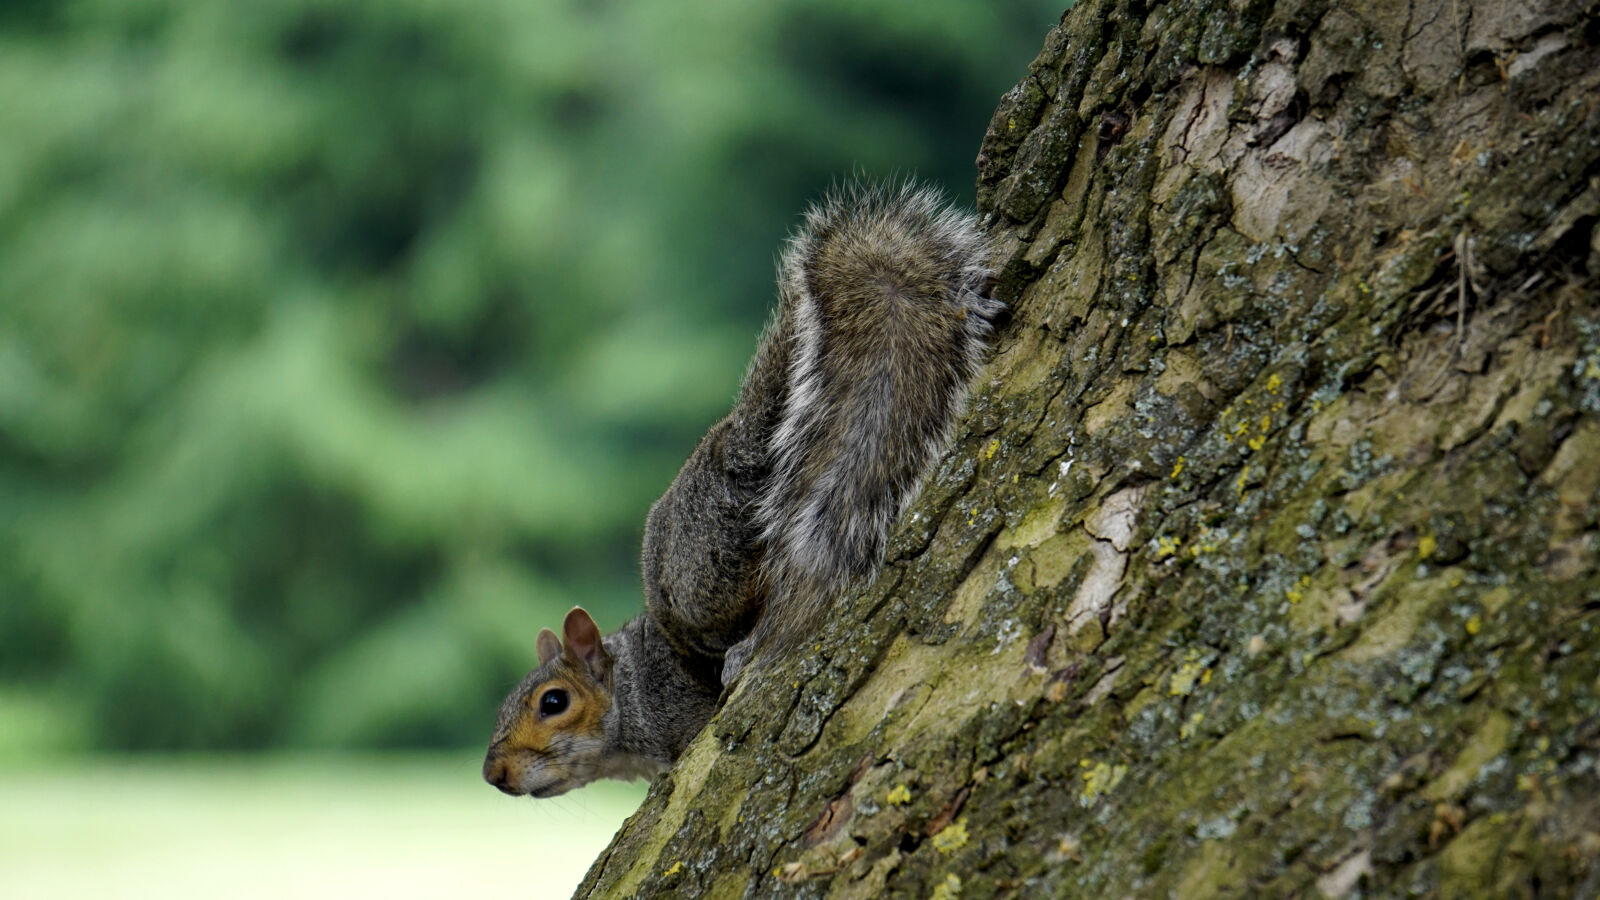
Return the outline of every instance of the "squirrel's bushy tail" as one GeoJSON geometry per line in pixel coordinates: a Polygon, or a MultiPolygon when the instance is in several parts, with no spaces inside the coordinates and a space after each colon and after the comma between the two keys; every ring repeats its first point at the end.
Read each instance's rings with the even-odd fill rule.
{"type": "Polygon", "coordinates": [[[852,580],[869,573],[881,560],[889,528],[947,445],[971,378],[981,364],[991,323],[1003,305],[987,297],[990,245],[973,215],[952,207],[934,190],[905,183],[879,187],[852,184],[836,189],[810,210],[781,257],[779,279],[781,314],[788,324],[787,388],[783,411],[770,435],[771,474],[758,502],[755,519],[765,545],[761,568],[768,600],[760,632],[780,639],[794,632],[852,580]]]}

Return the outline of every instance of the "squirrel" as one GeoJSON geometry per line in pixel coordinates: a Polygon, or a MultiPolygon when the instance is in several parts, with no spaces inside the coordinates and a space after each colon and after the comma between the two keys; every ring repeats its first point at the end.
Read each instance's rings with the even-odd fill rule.
{"type": "Polygon", "coordinates": [[[779,258],[777,309],[764,330],[732,411],[707,432],[647,518],[642,553],[645,612],[603,638],[589,613],[577,606],[565,616],[560,637],[544,628],[535,642],[539,664],[504,700],[482,770],[486,781],[510,795],[555,796],[599,778],[652,777],[674,763],[750,663],[774,659],[811,631],[834,598],[880,563],[890,527],[948,443],[1002,305],[989,296],[991,244],[973,215],[951,206],[937,191],[907,182],[876,186],[856,182],[835,188],[807,212],[779,258]]]}

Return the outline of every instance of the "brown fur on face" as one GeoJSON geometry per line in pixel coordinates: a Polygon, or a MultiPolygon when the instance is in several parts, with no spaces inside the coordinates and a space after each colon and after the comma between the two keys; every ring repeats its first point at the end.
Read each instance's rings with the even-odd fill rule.
{"type": "Polygon", "coordinates": [[[587,613],[576,607],[568,616],[563,628],[567,639],[563,645],[547,630],[539,636],[540,663],[503,702],[483,768],[485,780],[509,795],[556,796],[604,775],[604,716],[611,705],[609,657],[600,643],[598,630],[587,613]],[[541,712],[541,699],[553,690],[567,693],[566,708],[548,716],[541,712]]]}

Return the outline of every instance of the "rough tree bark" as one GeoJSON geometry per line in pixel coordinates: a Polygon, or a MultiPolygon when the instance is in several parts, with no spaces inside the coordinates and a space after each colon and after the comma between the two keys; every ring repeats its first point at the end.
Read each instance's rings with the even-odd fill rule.
{"type": "Polygon", "coordinates": [[[1207,0],[1178,3],[1090,0],[1072,10],[994,117],[979,158],[982,207],[1004,244],[1000,293],[1015,309],[957,443],[899,530],[884,572],[818,628],[811,652],[743,685],[596,863],[579,895],[700,897],[1057,896],[1595,896],[1600,893],[1600,300],[1600,4],[1590,0],[1207,0]]]}

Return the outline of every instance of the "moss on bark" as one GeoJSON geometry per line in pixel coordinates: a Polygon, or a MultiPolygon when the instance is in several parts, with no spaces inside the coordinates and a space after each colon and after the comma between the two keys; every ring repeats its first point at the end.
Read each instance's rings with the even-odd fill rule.
{"type": "Polygon", "coordinates": [[[898,530],[885,571],[818,629],[811,651],[744,683],[595,866],[579,895],[707,897],[1390,895],[1595,896],[1600,890],[1600,385],[1600,3],[1472,0],[1135,3],[1091,0],[1074,7],[994,117],[979,158],[980,202],[1004,248],[998,293],[1014,308],[955,447],[898,530]]]}

